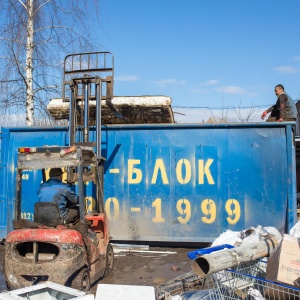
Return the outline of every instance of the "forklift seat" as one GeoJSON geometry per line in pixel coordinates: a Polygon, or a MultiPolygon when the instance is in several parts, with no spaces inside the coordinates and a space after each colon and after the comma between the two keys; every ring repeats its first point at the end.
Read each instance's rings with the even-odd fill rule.
{"type": "Polygon", "coordinates": [[[54,227],[55,227],[64,223],[62,218],[61,218],[58,206],[56,203],[48,202],[36,202],[34,206],[34,222],[36,222],[47,226],[54,227]]]}

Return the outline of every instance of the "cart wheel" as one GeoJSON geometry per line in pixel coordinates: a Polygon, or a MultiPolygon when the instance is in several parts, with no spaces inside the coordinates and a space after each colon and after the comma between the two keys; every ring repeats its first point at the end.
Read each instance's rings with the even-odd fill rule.
{"type": "Polygon", "coordinates": [[[90,290],[90,274],[87,268],[83,268],[79,273],[73,280],[71,284],[71,287],[82,291],[87,292],[90,290]]]}
{"type": "Polygon", "coordinates": [[[110,275],[113,269],[114,263],[114,257],[113,248],[111,244],[109,244],[107,245],[106,258],[106,264],[104,273],[104,277],[110,275]]]}

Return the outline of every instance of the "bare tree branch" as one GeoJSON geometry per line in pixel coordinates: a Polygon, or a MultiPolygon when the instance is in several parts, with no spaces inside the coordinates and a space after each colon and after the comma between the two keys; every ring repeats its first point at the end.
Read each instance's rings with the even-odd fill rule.
{"type": "Polygon", "coordinates": [[[242,115],[241,108],[241,102],[240,100],[240,104],[238,108],[234,107],[234,110],[240,122],[249,122],[253,119],[253,115],[255,111],[253,104],[248,112],[247,110],[246,116],[243,117],[242,115]]]}
{"type": "Polygon", "coordinates": [[[24,1],[18,0],[18,2],[22,4],[26,10],[26,5],[22,2],[24,1]]]}
{"type": "Polygon", "coordinates": [[[98,48],[96,44],[92,43],[92,36],[97,36],[94,32],[99,30],[100,25],[89,28],[88,21],[92,18],[98,18],[98,6],[101,0],[83,0],[79,1],[67,0],[8,0],[0,2],[0,90],[0,104],[1,114],[21,112],[27,119],[27,125],[35,125],[35,119],[41,121],[41,117],[45,117],[47,122],[54,122],[48,115],[46,106],[50,98],[59,97],[62,78],[62,65],[63,59],[68,53],[77,52],[92,51],[98,48]],[[29,110],[33,111],[30,116],[29,110]]]}
{"type": "Polygon", "coordinates": [[[50,0],[49,0],[45,2],[40,5],[34,12],[34,14],[38,13],[39,10],[44,6],[50,2],[50,0]]]}

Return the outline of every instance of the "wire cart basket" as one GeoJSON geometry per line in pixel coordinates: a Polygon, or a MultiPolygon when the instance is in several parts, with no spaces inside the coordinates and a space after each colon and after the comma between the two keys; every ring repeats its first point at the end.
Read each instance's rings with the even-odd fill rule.
{"type": "Polygon", "coordinates": [[[272,299],[281,300],[285,299],[292,300],[300,299],[300,289],[286,285],[273,282],[265,279],[267,261],[258,260],[250,263],[243,263],[234,268],[220,271],[212,274],[206,275],[206,285],[209,290],[209,299],[213,300],[228,299],[250,299],[255,300],[272,299]]]}

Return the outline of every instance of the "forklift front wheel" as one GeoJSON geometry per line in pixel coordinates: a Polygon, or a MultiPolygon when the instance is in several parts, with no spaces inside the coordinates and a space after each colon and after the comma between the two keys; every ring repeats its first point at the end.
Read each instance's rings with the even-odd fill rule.
{"type": "Polygon", "coordinates": [[[82,291],[87,292],[90,290],[90,274],[87,268],[83,268],[79,273],[73,280],[71,284],[71,287],[82,291]]]}
{"type": "Polygon", "coordinates": [[[113,269],[114,263],[114,257],[113,248],[111,244],[109,244],[107,245],[106,258],[106,264],[104,273],[104,277],[110,275],[113,269]]]}

